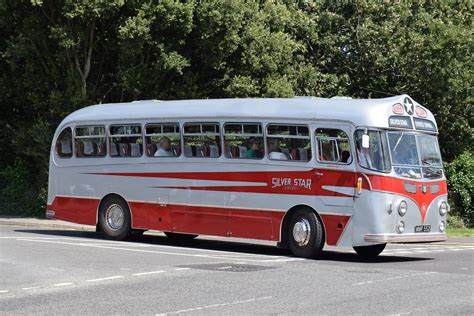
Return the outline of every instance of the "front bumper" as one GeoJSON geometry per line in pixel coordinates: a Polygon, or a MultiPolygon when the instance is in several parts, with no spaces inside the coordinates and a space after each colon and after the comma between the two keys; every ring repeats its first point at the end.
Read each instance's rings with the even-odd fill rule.
{"type": "Polygon", "coordinates": [[[414,234],[366,234],[363,239],[367,242],[380,243],[414,243],[435,242],[439,242],[447,240],[447,235],[444,233],[418,233],[414,234]]]}

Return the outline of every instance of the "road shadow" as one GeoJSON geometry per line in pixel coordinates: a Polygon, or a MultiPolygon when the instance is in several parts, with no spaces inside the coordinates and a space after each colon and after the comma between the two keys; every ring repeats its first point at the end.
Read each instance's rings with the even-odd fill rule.
{"type": "MultiPolygon", "coordinates": [[[[275,246],[258,244],[253,243],[208,239],[204,236],[193,240],[174,240],[164,236],[151,235],[145,234],[145,235],[133,238],[130,240],[139,244],[144,244],[164,246],[171,246],[192,249],[214,250],[235,253],[250,254],[272,256],[281,256],[294,257],[289,249],[280,249],[275,246]]],[[[384,263],[405,262],[432,260],[432,258],[397,256],[379,256],[370,260],[359,257],[356,253],[325,250],[322,255],[317,261],[325,261],[355,263],[376,263],[380,264],[384,263]]],[[[16,229],[15,232],[41,235],[46,236],[82,238],[89,240],[99,240],[110,241],[100,233],[89,231],[81,231],[50,229],[16,229]]],[[[314,262],[310,259],[309,262],[314,262]]]]}
{"type": "Polygon", "coordinates": [[[388,255],[380,255],[372,259],[365,259],[361,257],[355,253],[348,252],[330,251],[323,251],[323,256],[319,259],[322,261],[342,262],[361,263],[387,263],[410,262],[433,260],[433,258],[419,257],[400,256],[394,255],[386,256],[388,255]]]}

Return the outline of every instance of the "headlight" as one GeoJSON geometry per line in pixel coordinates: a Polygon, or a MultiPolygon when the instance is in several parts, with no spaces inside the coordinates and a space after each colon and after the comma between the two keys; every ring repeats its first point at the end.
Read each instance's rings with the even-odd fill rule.
{"type": "Polygon", "coordinates": [[[439,227],[440,232],[444,232],[446,229],[446,225],[444,221],[441,221],[439,227]]]}
{"type": "Polygon", "coordinates": [[[399,205],[398,210],[398,212],[400,216],[404,216],[406,214],[407,210],[407,204],[405,200],[402,200],[399,205]]]}
{"type": "Polygon", "coordinates": [[[403,221],[401,221],[398,223],[397,230],[399,233],[403,233],[405,229],[405,225],[403,221]]]}
{"type": "Polygon", "coordinates": [[[439,210],[440,215],[442,216],[446,215],[446,214],[448,210],[448,206],[446,202],[442,202],[440,205],[439,210]]]}

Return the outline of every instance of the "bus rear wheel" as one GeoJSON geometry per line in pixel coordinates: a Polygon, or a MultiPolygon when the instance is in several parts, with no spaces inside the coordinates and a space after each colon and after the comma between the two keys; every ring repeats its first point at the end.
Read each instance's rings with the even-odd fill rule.
{"type": "Polygon", "coordinates": [[[353,248],[359,256],[365,259],[372,259],[376,257],[381,253],[382,253],[386,245],[387,244],[376,244],[378,245],[361,246],[353,247],[353,248]]]}
{"type": "Polygon", "coordinates": [[[99,212],[99,225],[101,230],[107,238],[117,240],[122,240],[126,239],[130,236],[131,232],[131,222],[130,211],[128,206],[124,200],[116,196],[111,196],[106,199],[101,205],[99,212]]]}
{"type": "Polygon", "coordinates": [[[307,208],[300,208],[294,212],[289,223],[288,230],[288,240],[289,246],[293,254],[298,257],[309,258],[316,258],[320,256],[325,242],[323,224],[315,212],[307,208]]]}
{"type": "Polygon", "coordinates": [[[197,237],[199,235],[189,234],[178,233],[168,232],[164,232],[164,233],[169,239],[176,240],[191,240],[197,237]]]}

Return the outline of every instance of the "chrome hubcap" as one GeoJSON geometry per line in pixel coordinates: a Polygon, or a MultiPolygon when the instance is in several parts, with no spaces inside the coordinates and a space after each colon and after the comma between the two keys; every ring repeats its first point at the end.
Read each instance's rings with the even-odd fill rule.
{"type": "Polygon", "coordinates": [[[301,218],[294,224],[293,231],[293,238],[299,247],[300,246],[306,246],[308,243],[310,238],[311,232],[310,224],[308,220],[303,218],[301,218]]]}
{"type": "Polygon", "coordinates": [[[124,219],[124,212],[121,206],[117,204],[113,204],[111,205],[110,205],[106,212],[105,217],[107,226],[108,226],[111,230],[116,231],[123,227],[124,219]]]}

